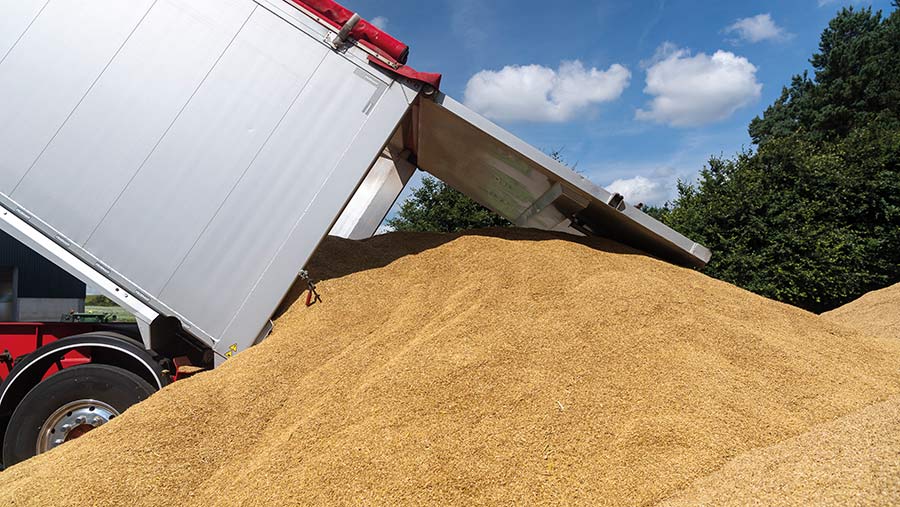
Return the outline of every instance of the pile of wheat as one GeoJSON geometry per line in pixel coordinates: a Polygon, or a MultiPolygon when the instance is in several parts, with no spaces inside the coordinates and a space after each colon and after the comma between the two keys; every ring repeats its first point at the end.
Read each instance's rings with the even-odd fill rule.
{"type": "MultiPolygon", "coordinates": [[[[85,437],[0,473],[0,505],[162,505],[174,502],[191,506],[520,504],[645,505],[663,501],[718,503],[718,489],[752,477],[746,457],[761,453],[778,463],[785,443],[827,444],[816,435],[844,419],[867,432],[849,435],[865,445],[898,420],[897,405],[871,422],[865,416],[900,391],[900,341],[862,335],[795,308],[768,300],[703,275],[650,258],[611,242],[512,229],[459,236],[393,234],[362,242],[328,239],[309,268],[319,279],[323,302],[311,308],[296,303],[278,319],[270,339],[212,371],[175,384],[85,437]]],[[[858,471],[872,485],[900,479],[895,461],[858,471]]],[[[803,462],[802,481],[813,489],[835,471],[803,462]]],[[[866,492],[900,502],[896,488],[887,493],[873,486],[866,492]]],[[[808,497],[786,495],[777,499],[802,506],[808,497]]],[[[823,500],[841,501],[839,493],[819,488],[823,500]]]]}

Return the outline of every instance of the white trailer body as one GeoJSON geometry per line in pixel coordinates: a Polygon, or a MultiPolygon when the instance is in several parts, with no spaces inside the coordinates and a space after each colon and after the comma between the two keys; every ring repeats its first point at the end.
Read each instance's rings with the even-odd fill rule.
{"type": "MultiPolygon", "coordinates": [[[[8,38],[21,31],[13,48],[4,40],[0,50],[0,171],[0,198],[5,207],[153,311],[177,318],[186,330],[221,353],[253,344],[296,275],[335,220],[409,108],[418,91],[370,66],[363,54],[336,52],[324,42],[330,31],[295,9],[247,0],[32,1],[3,3],[8,38]]],[[[156,317],[143,309],[136,314],[145,321],[156,317]]]]}
{"type": "Polygon", "coordinates": [[[668,228],[435,90],[369,63],[373,52],[361,45],[333,46],[336,30],[288,0],[21,0],[0,3],[0,227],[130,309],[140,321],[146,347],[154,347],[153,326],[161,319],[177,319],[185,331],[212,349],[220,360],[252,345],[267,334],[269,319],[324,236],[332,230],[346,237],[370,237],[417,167],[426,170],[522,226],[608,236],[681,264],[702,265],[710,258],[708,250],[668,228]]]}

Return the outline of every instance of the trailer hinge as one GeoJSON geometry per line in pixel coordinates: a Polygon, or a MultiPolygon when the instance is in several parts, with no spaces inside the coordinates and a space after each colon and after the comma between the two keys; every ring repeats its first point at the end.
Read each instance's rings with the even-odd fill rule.
{"type": "Polygon", "coordinates": [[[8,349],[5,349],[3,353],[0,356],[0,362],[6,364],[7,370],[11,372],[14,366],[14,362],[11,354],[8,349]]]}
{"type": "Polygon", "coordinates": [[[621,194],[615,193],[609,198],[607,204],[611,207],[619,211],[623,211],[627,208],[624,201],[624,197],[621,194]]]}
{"type": "Polygon", "coordinates": [[[16,208],[16,212],[20,218],[24,220],[25,221],[30,222],[33,218],[31,214],[23,208],[17,206],[16,208]]]}
{"type": "Polygon", "coordinates": [[[335,49],[339,49],[347,43],[351,32],[362,19],[358,13],[354,13],[348,21],[344,24],[340,30],[329,42],[335,49]]]}

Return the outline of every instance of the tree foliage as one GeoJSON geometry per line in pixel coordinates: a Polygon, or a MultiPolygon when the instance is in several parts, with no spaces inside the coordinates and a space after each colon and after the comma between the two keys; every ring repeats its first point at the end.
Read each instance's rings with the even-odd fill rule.
{"type": "Polygon", "coordinates": [[[668,206],[647,211],[674,228],[707,245],[715,252],[707,273],[766,296],[815,311],[824,311],[845,303],[870,290],[900,281],[900,15],[896,9],[886,18],[870,9],[845,8],[832,20],[821,36],[819,51],[810,59],[815,76],[805,73],[794,77],[779,99],[750,124],[749,132],[758,149],[740,153],[731,159],[713,158],[694,184],[679,183],[678,198],[668,206]]]}
{"type": "Polygon", "coordinates": [[[85,297],[85,306],[111,307],[115,307],[119,305],[104,295],[90,294],[85,297]]]}
{"type": "Polygon", "coordinates": [[[450,232],[489,227],[505,227],[511,225],[508,221],[472,200],[443,182],[427,175],[422,181],[421,186],[414,190],[412,196],[403,203],[397,215],[387,221],[387,225],[397,231],[436,232],[450,232]]]}
{"type": "MultiPolygon", "coordinates": [[[[403,202],[397,215],[386,222],[389,227],[398,231],[427,232],[443,232],[448,233],[490,227],[508,227],[512,225],[509,221],[474,201],[460,192],[432,177],[426,175],[420,187],[414,190],[410,198],[403,202]]],[[[567,164],[562,156],[563,148],[548,151],[549,156],[560,163],[567,164]]]]}

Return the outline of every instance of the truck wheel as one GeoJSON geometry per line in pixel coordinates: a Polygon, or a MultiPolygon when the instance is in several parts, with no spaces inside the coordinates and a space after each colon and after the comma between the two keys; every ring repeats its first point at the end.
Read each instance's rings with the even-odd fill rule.
{"type": "Polygon", "coordinates": [[[33,388],[16,408],[9,422],[3,444],[3,464],[8,467],[74,439],[114,418],[131,406],[147,398],[155,392],[154,388],[138,375],[120,368],[103,364],[88,364],[68,368],[51,376],[33,388]]]}

